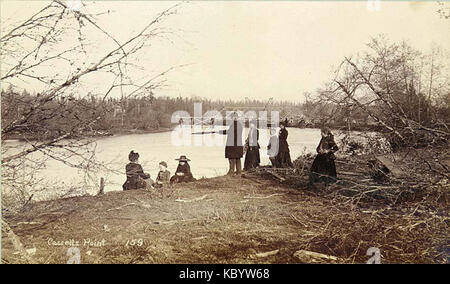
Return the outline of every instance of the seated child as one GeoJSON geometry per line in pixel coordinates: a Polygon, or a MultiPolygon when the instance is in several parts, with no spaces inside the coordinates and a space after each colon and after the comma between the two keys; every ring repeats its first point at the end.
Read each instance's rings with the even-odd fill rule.
{"type": "Polygon", "coordinates": [[[196,180],[193,176],[191,172],[190,167],[188,163],[188,161],[190,161],[186,156],[182,155],[179,159],[175,159],[179,161],[179,164],[176,170],[176,172],[174,176],[170,179],[170,184],[177,183],[194,181],[196,180]]]}
{"type": "Polygon", "coordinates": [[[170,173],[167,169],[167,164],[165,161],[161,161],[159,164],[159,168],[160,170],[156,179],[156,181],[154,185],[155,188],[160,188],[169,185],[170,181],[170,173]]]}
{"type": "Polygon", "coordinates": [[[150,174],[144,173],[142,166],[138,162],[139,154],[132,150],[129,154],[128,158],[130,162],[126,166],[126,173],[127,179],[123,186],[123,190],[142,189],[149,188],[154,183],[150,178],[150,174]]]}

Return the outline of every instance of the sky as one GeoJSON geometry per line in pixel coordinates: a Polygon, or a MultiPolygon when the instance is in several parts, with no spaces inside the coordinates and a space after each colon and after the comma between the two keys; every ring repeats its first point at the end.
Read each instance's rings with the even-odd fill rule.
{"type": "MultiPolygon", "coordinates": [[[[333,71],[343,58],[363,50],[371,37],[383,34],[393,41],[405,40],[420,50],[427,51],[434,44],[438,44],[448,52],[450,48],[450,20],[441,19],[437,13],[438,6],[437,2],[381,2],[378,9],[371,9],[366,1],[337,2],[279,1],[231,1],[195,1],[184,4],[178,13],[163,24],[175,31],[170,40],[162,40],[154,44],[138,61],[147,69],[135,76],[144,78],[155,72],[162,71],[171,66],[187,64],[184,68],[177,69],[167,75],[168,86],[155,92],[160,95],[192,97],[196,96],[214,99],[234,99],[255,98],[265,100],[273,97],[278,100],[303,101],[305,92],[314,92],[330,79],[333,71]]],[[[136,32],[159,12],[178,2],[136,1],[95,1],[82,8],[91,11],[110,10],[109,14],[99,18],[98,24],[122,41],[136,32]]],[[[14,22],[30,15],[49,2],[38,1],[1,1],[1,21],[14,22]]],[[[95,80],[100,91],[102,80],[95,80]]]]}

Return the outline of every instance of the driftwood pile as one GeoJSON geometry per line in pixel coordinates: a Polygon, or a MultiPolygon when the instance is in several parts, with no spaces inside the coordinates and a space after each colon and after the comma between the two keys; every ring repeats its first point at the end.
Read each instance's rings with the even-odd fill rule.
{"type": "MultiPolygon", "coordinates": [[[[313,236],[311,242],[306,248],[311,251],[324,252],[322,243],[332,248],[331,255],[347,255],[347,262],[354,260],[356,256],[369,247],[379,248],[382,252],[382,260],[401,263],[421,263],[425,262],[450,263],[450,254],[448,248],[450,232],[450,218],[448,209],[450,189],[450,148],[446,147],[441,148],[432,147],[419,149],[410,149],[401,153],[382,155],[339,156],[336,161],[339,182],[328,186],[316,185],[310,193],[321,196],[338,209],[339,214],[330,214],[330,222],[319,229],[320,233],[313,236]],[[360,218],[370,214],[368,219],[360,218]]],[[[308,190],[309,168],[313,160],[313,156],[303,156],[294,161],[294,169],[284,169],[260,168],[245,174],[245,176],[256,181],[264,178],[300,190],[308,190]]],[[[300,252],[294,256],[302,262],[313,262],[308,252],[300,252]]],[[[315,255],[317,262],[332,262],[337,260],[315,255]]],[[[296,220],[301,224],[308,224],[307,220],[296,220]]]]}
{"type": "MultiPolygon", "coordinates": [[[[311,190],[322,193],[331,195],[344,201],[356,204],[363,202],[367,202],[392,205],[400,202],[418,200],[427,196],[434,195],[436,199],[443,198],[447,199],[450,187],[449,181],[450,177],[450,157],[449,150],[435,148],[430,151],[426,149],[418,151],[413,149],[400,154],[368,155],[340,157],[335,161],[339,180],[334,184],[326,186],[320,184],[314,185],[311,190]]],[[[273,180],[290,187],[301,189],[308,189],[309,175],[309,169],[314,157],[310,155],[304,155],[295,160],[293,168],[283,168],[261,167],[245,173],[244,177],[255,180],[263,178],[273,180]]]]}

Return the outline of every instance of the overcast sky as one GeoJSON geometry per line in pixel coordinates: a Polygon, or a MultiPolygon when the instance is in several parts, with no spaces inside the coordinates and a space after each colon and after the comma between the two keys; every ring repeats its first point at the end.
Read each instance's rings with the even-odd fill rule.
{"type": "MultiPolygon", "coordinates": [[[[222,2],[211,1],[205,2],[195,1],[186,4],[166,25],[179,31],[173,36],[173,43],[163,41],[155,45],[141,63],[156,71],[178,64],[192,64],[182,69],[175,71],[168,76],[170,86],[158,92],[159,95],[241,99],[248,97],[266,99],[273,97],[278,99],[302,101],[304,92],[313,92],[330,78],[332,70],[345,55],[352,55],[362,50],[371,37],[382,33],[392,40],[406,40],[420,50],[427,51],[433,42],[450,51],[450,20],[441,19],[437,13],[438,3],[410,2],[381,3],[379,11],[368,9],[367,2],[319,2],[265,1],[246,2],[242,1],[222,2]]],[[[155,14],[175,3],[148,1],[116,1],[112,2],[98,1],[89,9],[110,10],[110,14],[100,18],[99,24],[121,40],[142,28],[155,14]]],[[[27,16],[43,7],[48,2],[30,1],[1,1],[1,12],[2,20],[14,21],[27,16]]]]}

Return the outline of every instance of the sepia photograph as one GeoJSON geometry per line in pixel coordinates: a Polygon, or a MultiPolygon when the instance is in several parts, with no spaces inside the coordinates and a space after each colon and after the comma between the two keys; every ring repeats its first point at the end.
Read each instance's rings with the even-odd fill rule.
{"type": "MultiPolygon", "coordinates": [[[[233,279],[277,279],[282,268],[271,264],[449,264],[450,258],[450,1],[391,1],[371,0],[347,1],[174,1],[1,0],[0,5],[1,165],[1,264],[170,264],[178,267],[169,273],[171,278],[210,281],[233,279]]],[[[295,273],[296,266],[287,265],[287,274],[295,273]]]]}

